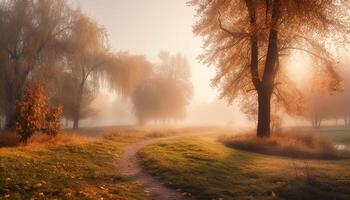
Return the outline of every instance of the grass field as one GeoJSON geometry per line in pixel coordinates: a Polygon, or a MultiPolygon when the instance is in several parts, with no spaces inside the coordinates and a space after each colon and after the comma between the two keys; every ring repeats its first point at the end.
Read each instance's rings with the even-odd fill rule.
{"type": "Polygon", "coordinates": [[[47,146],[34,143],[26,147],[0,148],[0,199],[105,199],[145,199],[144,193],[141,187],[121,176],[116,167],[115,162],[118,156],[124,147],[132,142],[144,139],[145,136],[141,133],[129,134],[125,133],[117,134],[112,131],[109,136],[98,139],[87,140],[77,137],[74,141],[67,144],[60,144],[47,146]]]}
{"type": "Polygon", "coordinates": [[[305,160],[293,159],[284,157],[272,156],[231,149],[218,142],[217,137],[192,137],[166,141],[145,148],[140,154],[143,167],[151,174],[157,177],[175,189],[180,189],[191,194],[200,199],[291,199],[295,200],[310,199],[324,200],[335,199],[341,199],[345,200],[350,199],[350,159],[325,161],[327,160],[305,160]]]}
{"type": "MultiPolygon", "coordinates": [[[[174,130],[162,129],[140,129],[127,127],[115,129],[81,129],[91,137],[73,136],[70,131],[53,143],[37,138],[29,142],[28,146],[5,148],[0,148],[0,199],[118,199],[123,200],[140,199],[148,199],[142,186],[121,175],[116,163],[117,158],[129,144],[147,139],[177,134],[180,136],[145,147],[139,154],[141,163],[145,170],[164,182],[172,188],[179,189],[183,192],[201,199],[319,199],[323,200],[336,199],[350,199],[350,159],[330,160],[304,160],[260,154],[237,150],[227,147],[218,140],[228,131],[214,127],[208,128],[187,128],[174,130]],[[102,136],[96,132],[105,132],[102,136]]],[[[346,144],[350,137],[347,131],[330,132],[324,131],[319,134],[323,137],[346,144]]]]}

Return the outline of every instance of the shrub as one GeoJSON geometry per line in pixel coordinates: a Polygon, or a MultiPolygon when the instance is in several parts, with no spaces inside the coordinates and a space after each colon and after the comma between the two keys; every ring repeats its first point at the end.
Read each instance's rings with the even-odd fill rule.
{"type": "Polygon", "coordinates": [[[43,87],[38,84],[28,84],[25,89],[22,99],[18,102],[17,102],[15,110],[16,112],[16,132],[21,136],[20,141],[23,143],[27,143],[27,141],[34,133],[43,129],[44,127],[45,117],[47,113],[47,99],[43,91],[43,87]]]}
{"type": "Polygon", "coordinates": [[[63,111],[62,106],[57,106],[55,107],[50,109],[49,112],[47,112],[45,120],[45,125],[42,130],[42,132],[52,137],[53,137],[57,136],[61,129],[61,126],[60,119],[63,111]]]}
{"type": "Polygon", "coordinates": [[[60,117],[62,113],[62,108],[59,106],[54,108],[50,108],[47,101],[47,98],[44,93],[44,90],[41,84],[29,83],[26,87],[24,91],[22,99],[16,103],[15,109],[16,115],[16,131],[20,136],[20,142],[26,144],[30,137],[37,132],[41,132],[47,134],[51,136],[56,136],[60,130],[60,117]]]}

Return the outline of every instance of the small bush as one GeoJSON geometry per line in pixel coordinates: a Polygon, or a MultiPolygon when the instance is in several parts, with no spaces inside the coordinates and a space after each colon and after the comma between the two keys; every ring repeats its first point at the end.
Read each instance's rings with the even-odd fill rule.
{"type": "Polygon", "coordinates": [[[45,96],[43,87],[40,84],[30,83],[26,86],[22,99],[18,101],[15,107],[16,117],[16,131],[20,136],[20,142],[26,144],[29,138],[33,136],[37,132],[41,132],[47,134],[51,136],[56,136],[60,130],[60,119],[62,112],[62,108],[59,106],[54,108],[50,108],[47,101],[47,97],[45,96]]]}
{"type": "Polygon", "coordinates": [[[46,108],[47,108],[46,102],[47,102],[46,96],[44,94],[43,89],[40,85],[36,84],[28,84],[25,89],[22,99],[16,104],[16,132],[21,136],[20,141],[23,143],[27,143],[27,141],[34,133],[43,129],[44,127],[45,117],[47,112],[46,108]]]}
{"type": "Polygon", "coordinates": [[[310,133],[306,134],[282,134],[274,135],[269,138],[258,138],[253,134],[241,134],[233,136],[228,136],[221,139],[222,142],[227,146],[243,150],[266,154],[299,158],[326,159],[335,159],[340,157],[332,142],[322,139],[318,138],[314,136],[310,133]]]}
{"type": "Polygon", "coordinates": [[[42,129],[42,132],[52,137],[56,137],[61,129],[61,125],[60,120],[63,110],[62,111],[62,106],[57,106],[55,107],[50,109],[45,118],[45,125],[42,129]]]}

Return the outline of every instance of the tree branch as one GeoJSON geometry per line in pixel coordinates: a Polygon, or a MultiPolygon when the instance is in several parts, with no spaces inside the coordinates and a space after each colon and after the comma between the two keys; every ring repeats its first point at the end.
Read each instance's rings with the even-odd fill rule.
{"type": "Polygon", "coordinates": [[[245,32],[233,32],[224,27],[221,20],[221,13],[219,12],[218,20],[220,29],[230,35],[234,38],[241,37],[245,37],[249,36],[249,34],[245,32]]]}

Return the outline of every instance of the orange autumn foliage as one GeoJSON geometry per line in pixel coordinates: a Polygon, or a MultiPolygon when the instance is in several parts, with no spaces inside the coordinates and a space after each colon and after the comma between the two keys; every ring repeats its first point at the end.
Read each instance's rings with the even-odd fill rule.
{"type": "Polygon", "coordinates": [[[56,136],[59,132],[61,128],[60,122],[60,118],[62,113],[62,107],[60,106],[55,107],[51,108],[48,104],[47,98],[44,93],[43,85],[33,83],[29,83],[26,87],[21,100],[17,102],[15,107],[16,117],[16,132],[21,136],[20,141],[23,143],[27,143],[27,141],[31,136],[37,132],[41,132],[48,135],[52,136],[56,136]]]}

